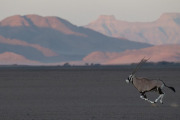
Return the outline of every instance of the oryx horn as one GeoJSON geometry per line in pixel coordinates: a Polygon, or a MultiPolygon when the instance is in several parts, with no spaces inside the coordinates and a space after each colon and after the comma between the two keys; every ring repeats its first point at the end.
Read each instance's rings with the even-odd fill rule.
{"type": "Polygon", "coordinates": [[[135,74],[141,66],[141,65],[146,62],[151,58],[145,59],[145,57],[142,59],[141,60],[137,65],[133,72],[131,73],[134,74],[135,74]]]}

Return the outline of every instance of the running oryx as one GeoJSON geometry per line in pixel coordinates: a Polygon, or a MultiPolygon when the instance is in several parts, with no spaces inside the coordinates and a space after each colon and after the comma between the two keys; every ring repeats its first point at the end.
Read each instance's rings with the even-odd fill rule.
{"type": "Polygon", "coordinates": [[[131,82],[140,93],[141,94],[140,98],[145,100],[151,103],[155,103],[159,101],[157,100],[160,100],[160,103],[163,104],[163,101],[162,100],[165,94],[165,93],[162,92],[162,90],[164,86],[169,88],[173,91],[175,92],[175,89],[172,87],[167,86],[162,80],[159,80],[155,79],[151,80],[147,78],[144,78],[136,77],[135,74],[137,72],[141,65],[147,61],[149,60],[144,58],[138,63],[138,64],[132,73],[131,73],[126,81],[128,83],[130,83],[131,82]],[[149,100],[146,95],[146,92],[151,92],[149,91],[154,91],[159,93],[160,94],[158,98],[153,101],[149,100]]]}

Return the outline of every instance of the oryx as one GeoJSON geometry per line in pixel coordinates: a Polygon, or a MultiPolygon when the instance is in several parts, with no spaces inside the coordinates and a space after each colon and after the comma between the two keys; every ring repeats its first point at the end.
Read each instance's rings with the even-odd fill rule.
{"type": "Polygon", "coordinates": [[[162,100],[165,94],[162,90],[164,86],[169,88],[173,91],[175,92],[175,89],[172,87],[167,86],[162,80],[153,79],[151,80],[147,78],[144,78],[136,77],[135,74],[143,63],[145,63],[148,59],[143,58],[138,64],[134,70],[129,76],[126,80],[127,83],[130,83],[131,82],[140,93],[140,95],[141,93],[140,98],[145,100],[151,103],[155,103],[158,102],[159,99],[161,104],[162,103],[163,105],[163,101],[162,100]],[[149,91],[154,91],[159,93],[160,94],[158,98],[153,101],[149,100],[146,95],[146,92],[151,92],[149,91]]]}

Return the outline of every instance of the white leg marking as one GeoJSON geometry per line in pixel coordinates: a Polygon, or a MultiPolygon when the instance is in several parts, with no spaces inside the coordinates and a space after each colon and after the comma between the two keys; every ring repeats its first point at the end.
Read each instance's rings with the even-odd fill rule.
{"type": "Polygon", "coordinates": [[[145,97],[141,95],[140,98],[144,100],[146,100],[146,98],[143,98],[145,97]]]}
{"type": "Polygon", "coordinates": [[[161,96],[160,103],[163,104],[163,101],[162,100],[165,94],[162,94],[161,96]]]}
{"type": "Polygon", "coordinates": [[[155,102],[148,99],[147,100],[148,102],[153,103],[155,102]]]}
{"type": "Polygon", "coordinates": [[[161,93],[159,96],[155,101],[155,102],[159,102],[158,101],[161,97],[161,93]]]}
{"type": "Polygon", "coordinates": [[[155,101],[155,103],[158,102],[159,98],[160,100],[161,105],[163,103],[162,100],[164,96],[164,94],[160,94],[159,96],[155,101]]]}
{"type": "Polygon", "coordinates": [[[140,98],[151,103],[155,103],[154,102],[146,98],[143,97],[145,96],[140,96],[140,98]]]}

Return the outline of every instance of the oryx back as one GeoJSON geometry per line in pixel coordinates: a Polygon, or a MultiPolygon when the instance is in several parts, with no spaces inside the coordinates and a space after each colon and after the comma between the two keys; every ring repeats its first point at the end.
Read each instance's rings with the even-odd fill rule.
{"type": "Polygon", "coordinates": [[[134,85],[138,90],[140,92],[145,92],[153,90],[157,91],[157,88],[159,88],[163,87],[163,82],[158,80],[151,80],[146,78],[142,78],[136,77],[133,79],[133,83],[134,85]]]}

